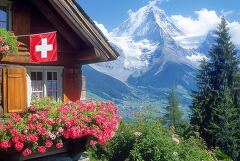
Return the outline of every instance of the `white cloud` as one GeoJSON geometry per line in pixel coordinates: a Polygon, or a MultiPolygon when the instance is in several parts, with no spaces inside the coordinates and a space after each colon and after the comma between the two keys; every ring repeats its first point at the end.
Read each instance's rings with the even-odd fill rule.
{"type": "Polygon", "coordinates": [[[94,22],[97,26],[102,32],[106,37],[106,38],[110,38],[109,32],[108,31],[103,24],[99,24],[98,22],[94,21],[94,22]]]}
{"type": "Polygon", "coordinates": [[[201,60],[206,59],[207,61],[207,57],[203,54],[198,53],[195,55],[187,56],[185,57],[191,61],[191,62],[200,63],[201,60]]]}
{"type": "Polygon", "coordinates": [[[195,11],[195,13],[199,16],[195,19],[194,19],[190,17],[185,17],[181,15],[175,15],[171,16],[171,18],[175,23],[185,34],[190,35],[203,35],[207,34],[209,30],[212,30],[216,28],[218,23],[220,20],[219,16],[217,15],[215,11],[209,11],[206,9],[202,9],[199,11],[195,11]]]}
{"type": "MultiPolygon", "coordinates": [[[[187,17],[180,15],[172,15],[171,18],[176,25],[181,30],[185,33],[187,37],[193,37],[206,36],[207,33],[211,30],[216,30],[219,23],[221,19],[221,15],[225,15],[225,16],[233,13],[235,11],[222,11],[220,16],[213,10],[202,9],[198,11],[194,11],[197,16],[197,18],[187,17]]],[[[235,21],[233,22],[228,22],[228,23],[230,30],[230,34],[232,38],[232,41],[236,44],[240,44],[240,22],[235,21]]],[[[181,45],[181,38],[176,38],[179,42],[181,45]]],[[[186,41],[183,43],[187,43],[185,38],[183,41],[186,41]]],[[[191,43],[190,40],[189,43],[191,43]]]]}
{"type": "Polygon", "coordinates": [[[204,35],[186,35],[182,36],[178,36],[173,39],[181,46],[186,49],[190,49],[197,48],[201,43],[202,42],[205,40],[206,36],[204,35]]]}
{"type": "Polygon", "coordinates": [[[232,39],[232,40],[234,43],[239,45],[240,43],[240,23],[236,21],[235,21],[231,23],[229,23],[230,32],[232,39]]]}

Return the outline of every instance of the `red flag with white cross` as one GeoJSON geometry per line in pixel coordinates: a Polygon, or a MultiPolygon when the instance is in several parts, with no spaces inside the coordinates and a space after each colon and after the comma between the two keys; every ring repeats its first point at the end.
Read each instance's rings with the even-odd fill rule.
{"type": "Polygon", "coordinates": [[[30,62],[33,63],[37,63],[48,62],[57,61],[57,47],[56,32],[50,32],[52,33],[47,33],[30,35],[30,62]]]}

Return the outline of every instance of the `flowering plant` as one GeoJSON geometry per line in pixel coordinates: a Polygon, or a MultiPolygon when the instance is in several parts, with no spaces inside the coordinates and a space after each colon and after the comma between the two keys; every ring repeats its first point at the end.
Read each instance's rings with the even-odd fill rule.
{"type": "Polygon", "coordinates": [[[117,108],[112,102],[96,102],[91,100],[85,103],[80,101],[64,104],[59,107],[48,105],[44,107],[39,107],[36,105],[32,105],[27,108],[26,112],[20,114],[18,113],[11,113],[4,121],[0,123],[0,150],[6,151],[10,149],[14,149],[19,152],[21,152],[23,156],[29,156],[32,152],[37,151],[41,153],[46,153],[47,149],[52,147],[61,148],[63,147],[63,139],[79,139],[88,136],[90,145],[103,144],[113,137],[118,127],[118,124],[121,118],[117,113],[117,108]]]}
{"type": "Polygon", "coordinates": [[[17,52],[18,50],[18,46],[17,39],[12,32],[10,32],[4,29],[0,29],[0,57],[1,55],[5,56],[9,54],[11,52],[17,52]]]}

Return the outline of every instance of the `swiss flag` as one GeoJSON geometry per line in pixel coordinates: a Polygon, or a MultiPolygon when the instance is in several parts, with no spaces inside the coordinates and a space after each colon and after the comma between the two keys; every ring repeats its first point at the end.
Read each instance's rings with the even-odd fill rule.
{"type": "Polygon", "coordinates": [[[30,61],[31,63],[35,63],[48,62],[57,61],[57,45],[56,36],[56,32],[50,32],[52,33],[47,33],[30,35],[30,61]]]}

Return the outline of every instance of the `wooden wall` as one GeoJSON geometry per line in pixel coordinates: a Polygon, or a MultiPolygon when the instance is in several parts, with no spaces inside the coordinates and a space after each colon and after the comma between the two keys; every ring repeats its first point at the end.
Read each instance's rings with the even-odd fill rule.
{"type": "Polygon", "coordinates": [[[63,82],[63,100],[65,103],[69,101],[76,101],[80,99],[80,83],[79,81],[81,76],[80,71],[80,70],[79,66],[75,66],[71,67],[64,67],[63,82]]]}
{"type": "MultiPolygon", "coordinates": [[[[89,51],[89,46],[86,45],[74,32],[69,26],[50,4],[48,5],[46,1],[42,2],[41,0],[35,3],[35,1],[14,0],[12,7],[12,29],[15,35],[24,35],[57,31],[58,56],[58,61],[49,63],[42,63],[38,65],[61,65],[76,64],[80,64],[81,62],[86,56],[82,54],[85,50],[89,51]]],[[[20,43],[19,52],[10,54],[6,57],[0,57],[0,63],[9,64],[9,63],[14,64],[20,64],[24,65],[26,64],[30,65],[29,42],[29,37],[19,37],[18,40],[20,43]]],[[[87,56],[89,57],[92,54],[96,54],[93,52],[89,52],[87,56]]]]}
{"type": "MultiPolygon", "coordinates": [[[[31,19],[30,21],[31,14],[30,9],[31,11],[30,4],[25,2],[26,3],[22,2],[20,3],[13,3],[12,12],[12,18],[13,24],[12,28],[13,32],[17,35],[23,35],[30,34],[30,25],[31,19]]],[[[29,37],[21,37],[17,40],[26,45],[27,45],[28,48],[29,44],[29,37]]]]}
{"type": "MultiPolygon", "coordinates": [[[[0,116],[4,111],[4,113],[15,112],[22,112],[26,109],[27,105],[27,72],[25,67],[24,66],[14,65],[8,65],[1,67],[0,65],[0,116]]],[[[68,67],[64,67],[62,80],[63,79],[62,97],[64,102],[82,100],[86,100],[86,83],[84,77],[82,77],[81,70],[79,66],[66,66],[68,67]]]]}
{"type": "Polygon", "coordinates": [[[84,101],[87,99],[86,96],[86,84],[85,77],[82,76],[81,68],[78,66],[73,66],[71,67],[64,67],[63,82],[63,100],[65,103],[69,101],[76,101],[80,99],[80,100],[84,101]]]}
{"type": "MultiPolygon", "coordinates": [[[[43,1],[39,0],[30,1],[26,0],[13,0],[13,4],[12,9],[13,13],[12,17],[13,23],[12,30],[17,35],[21,35],[55,31],[57,31],[58,55],[58,62],[44,63],[36,64],[43,67],[44,65],[51,66],[64,66],[63,83],[63,101],[66,102],[70,100],[73,101],[86,99],[86,84],[85,80],[82,76],[79,64],[86,62],[96,60],[96,52],[94,47],[87,44],[74,32],[64,20],[55,10],[55,9],[43,1]]],[[[17,40],[22,43],[19,48],[19,53],[14,53],[10,54],[6,57],[0,57],[0,111],[0,115],[4,108],[4,112],[19,112],[26,108],[27,95],[26,88],[26,72],[25,65],[31,65],[29,57],[29,37],[24,37],[17,40]],[[7,65],[1,68],[3,64],[7,65]]]]}

